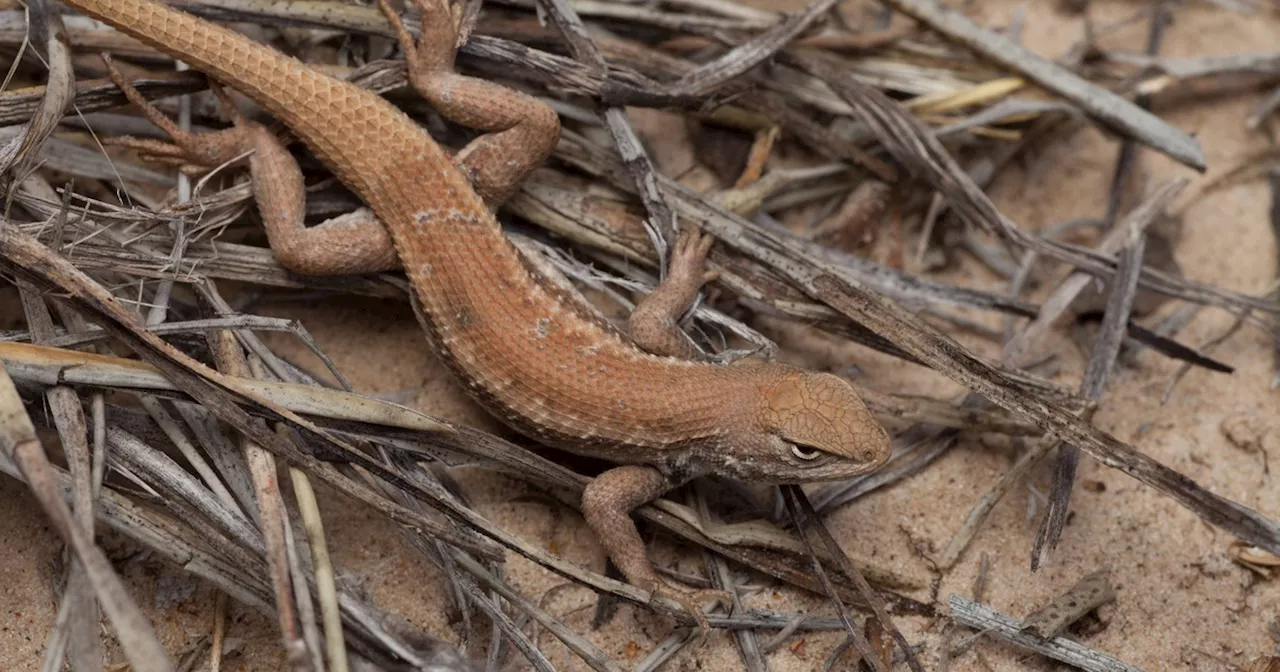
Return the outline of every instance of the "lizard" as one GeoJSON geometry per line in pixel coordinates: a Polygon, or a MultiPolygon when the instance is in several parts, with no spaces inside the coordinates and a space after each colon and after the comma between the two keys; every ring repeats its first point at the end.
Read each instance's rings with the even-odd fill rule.
{"type": "Polygon", "coordinates": [[[716,474],[762,484],[815,482],[848,478],[874,470],[888,460],[891,440],[850,384],[841,377],[765,360],[723,365],[698,358],[676,321],[715,272],[705,268],[714,239],[684,221],[672,251],[667,277],[634,309],[624,331],[568,293],[524,257],[502,231],[495,210],[553,152],[559,137],[559,116],[544,101],[500,84],[459,74],[454,67],[459,19],[446,0],[414,0],[422,16],[416,41],[386,0],[377,0],[407,58],[409,82],[443,117],[484,133],[452,156],[403,111],[376,94],[311,68],[295,58],[220,25],[150,0],[64,0],[66,4],[204,72],[232,118],[231,127],[199,136],[184,132],[148,103],[105,59],[116,83],[174,142],[151,150],[211,167],[247,154],[254,192],[270,246],[282,267],[299,274],[330,275],[404,270],[429,344],[471,398],[508,427],[542,444],[616,464],[590,480],[580,498],[583,517],[627,582],[653,596],[665,596],[684,606],[705,634],[708,628],[703,603],[732,601],[724,591],[677,586],[656,573],[630,512],[700,475],[716,474]],[[237,112],[221,86],[237,90],[259,104],[307,146],[369,208],[307,228],[302,172],[281,138],[237,112]]]}

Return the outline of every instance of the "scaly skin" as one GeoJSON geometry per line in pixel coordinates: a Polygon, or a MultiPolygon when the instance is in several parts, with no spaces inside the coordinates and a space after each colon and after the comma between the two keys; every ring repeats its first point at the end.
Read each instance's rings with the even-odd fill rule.
{"type": "MultiPolygon", "coordinates": [[[[850,386],[840,378],[777,364],[723,366],[672,357],[680,349],[654,333],[668,331],[705,278],[701,270],[707,247],[695,232],[682,236],[671,278],[636,313],[666,314],[649,333],[633,320],[631,339],[563,293],[528,264],[503,234],[491,210],[554,148],[559,122],[546,104],[499,86],[453,74],[453,23],[443,0],[421,0],[424,39],[415,45],[397,22],[415,87],[443,114],[463,124],[491,131],[459,154],[455,161],[407,116],[379,96],[313,70],[294,59],[219,26],[148,0],[63,0],[69,4],[243,92],[277,117],[371,208],[379,221],[327,231],[341,234],[324,245],[309,243],[324,227],[301,228],[301,176],[279,144],[261,127],[241,119],[224,139],[255,148],[254,180],[273,248],[285,265],[300,273],[364,272],[387,266],[389,243],[409,277],[432,344],[472,397],[510,426],[542,443],[624,464],[596,478],[583,495],[584,516],[630,583],[674,596],[706,626],[694,597],[662,582],[649,564],[629,510],[698,475],[716,473],[753,482],[788,483],[847,478],[877,468],[889,455],[889,438],[850,386]]],[[[198,142],[174,135],[179,145],[191,150],[198,142]]]]}

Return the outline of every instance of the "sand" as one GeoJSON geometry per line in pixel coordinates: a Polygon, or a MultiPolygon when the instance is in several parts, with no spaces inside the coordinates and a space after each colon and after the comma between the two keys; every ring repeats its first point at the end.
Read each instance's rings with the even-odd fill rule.
{"type": "MultiPolygon", "coordinates": [[[[1037,574],[1029,571],[1029,555],[1041,507],[1032,492],[1047,492],[1049,470],[1043,468],[1001,501],[961,561],[942,577],[936,596],[971,595],[982,554],[991,562],[985,601],[1003,613],[1021,618],[1094,570],[1110,568],[1117,596],[1082,640],[1145,670],[1228,670],[1276,649],[1266,627],[1276,619],[1280,585],[1259,579],[1226,557],[1231,538],[1135,480],[1085,459],[1081,464],[1068,525],[1059,548],[1037,574]]],[[[1159,400],[1177,364],[1147,352],[1113,379],[1096,423],[1217,493],[1280,519],[1280,491],[1264,464],[1280,458],[1270,339],[1257,329],[1244,329],[1215,354],[1237,368],[1233,376],[1192,371],[1163,406],[1159,400]],[[1259,437],[1260,449],[1244,450],[1226,437],[1223,424],[1246,427],[1259,437]]],[[[842,544],[892,567],[928,574],[927,556],[943,548],[976,500],[1016,458],[1007,441],[968,437],[925,472],[835,512],[826,522],[842,544]]],[[[386,395],[442,418],[494,428],[491,421],[462,397],[442,366],[429,355],[407,306],[385,302],[334,302],[326,305],[260,304],[258,312],[300,319],[361,392],[386,395]]],[[[462,625],[448,621],[441,578],[378,516],[322,489],[325,522],[338,566],[380,605],[439,637],[458,642],[462,625]]],[[[54,616],[52,590],[61,546],[23,486],[5,478],[0,489],[0,671],[37,669],[54,616]]],[[[1214,193],[1189,207],[1175,255],[1188,277],[1246,293],[1262,292],[1276,274],[1276,244],[1268,223],[1269,194],[1257,179],[1214,193]]],[[[1117,144],[1089,129],[1049,143],[1026,164],[1008,169],[990,191],[1000,209],[1020,225],[1033,231],[1069,218],[1102,214],[1117,144]]],[[[110,532],[103,543],[172,653],[211,630],[214,591],[110,532]]],[[[541,498],[519,481],[472,471],[458,474],[481,514],[598,571],[605,558],[579,516],[541,498]]],[[[759,326],[789,347],[789,359],[817,367],[841,368],[856,361],[871,388],[947,398],[959,389],[932,373],[790,325],[763,321],[759,326]]],[[[1263,92],[1248,90],[1229,96],[1186,97],[1158,105],[1158,114],[1199,138],[1214,176],[1267,142],[1262,135],[1245,131],[1242,121],[1263,92]]],[[[1247,18],[1196,3],[1178,7],[1162,53],[1172,56],[1210,56],[1273,50],[1280,20],[1266,14],[1247,18]]],[[[593,595],[512,555],[505,570],[511,583],[579,631],[589,632],[593,595]]],[[[671,631],[669,621],[624,605],[610,624],[588,636],[623,665],[635,664],[671,631]]],[[[234,604],[228,633],[235,643],[224,670],[275,670],[282,664],[273,622],[234,604]]],[[[1081,22],[1044,3],[1028,4],[1023,43],[1051,58],[1081,35],[1081,22]]],[[[693,162],[679,124],[664,115],[638,112],[634,118],[668,174],[679,173],[693,162]]],[[[1060,666],[1007,645],[984,641],[952,664],[952,670],[1042,670],[1060,666]]],[[[820,669],[838,634],[796,637],[768,658],[777,672],[820,669]]],[[[749,606],[831,613],[824,600],[777,585],[764,577],[742,573],[742,581],[761,588],[747,597],[749,606]]],[[[682,653],[665,670],[740,670],[730,637],[716,633],[703,650],[682,653]]],[[[910,641],[924,643],[926,668],[935,667],[941,621],[900,616],[895,620],[910,641]]],[[[1153,186],[1173,177],[1207,179],[1144,151],[1138,183],[1153,186]]],[[[1183,342],[1200,345],[1225,329],[1233,318],[1222,311],[1206,310],[1181,334],[1183,342]]],[[[653,557],[684,572],[703,573],[702,557],[658,540],[653,557]]],[[[1059,381],[1076,384],[1081,364],[1080,352],[1060,333],[1047,341],[1067,363],[1059,381]]],[[[967,286],[995,288],[998,279],[968,260],[946,278],[967,286]]],[[[538,642],[559,670],[588,669],[544,632],[538,642]]],[[[990,25],[1007,25],[1016,3],[1001,0],[982,4],[979,17],[990,25]]],[[[291,338],[274,335],[270,345],[316,372],[320,368],[291,338]]],[[[1141,25],[1107,38],[1107,47],[1138,51],[1146,39],[1141,25]]],[[[1135,11],[1142,3],[1095,2],[1094,17],[1108,22],[1135,11]]],[[[997,352],[991,343],[964,336],[961,340],[988,357],[997,352]]],[[[917,599],[931,599],[924,589],[910,594],[917,599]]]]}

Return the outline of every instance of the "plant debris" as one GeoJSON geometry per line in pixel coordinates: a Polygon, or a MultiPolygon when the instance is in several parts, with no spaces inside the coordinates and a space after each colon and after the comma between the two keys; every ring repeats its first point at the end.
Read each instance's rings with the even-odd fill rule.
{"type": "MultiPolygon", "coordinates": [[[[1036,570],[1065,535],[1080,453],[1134,477],[1232,536],[1226,556],[1264,580],[1280,566],[1280,524],[1243,503],[1213,492],[1093,423],[1111,382],[1137,361],[1139,348],[1181,361],[1163,398],[1195,367],[1230,375],[1241,363],[1211,355],[1247,326],[1280,343],[1280,302],[1182,276],[1171,254],[1179,229],[1165,230],[1185,178],[1138,190],[1139,144],[1201,172],[1207,161],[1199,140],[1154,113],[1159,97],[1203,90],[1228,75],[1275,83],[1275,54],[1167,57],[1155,53],[1167,21],[1184,8],[1160,2],[1112,25],[1093,25],[1089,2],[1060,3],[1088,25],[1084,39],[1056,62],[1018,45],[1022,15],[1001,31],[933,0],[883,0],[882,20],[855,28],[841,2],[815,0],[784,14],[713,0],[649,2],[463,1],[458,69],[540,96],[562,116],[557,152],[499,210],[506,230],[523,255],[566,290],[622,318],[666,274],[675,231],[692,225],[719,239],[709,261],[718,274],[683,321],[699,350],[717,362],[788,356],[776,323],[809,331],[817,343],[860,345],[963,386],[961,395],[917,396],[875,377],[853,380],[873,414],[894,433],[894,455],[882,470],[847,482],[771,489],[772,507],[738,485],[708,479],[634,511],[645,529],[701,552],[706,578],[661,571],[735,595],[732,611],[708,614],[712,627],[730,631],[744,670],[768,670],[773,654],[822,660],[829,669],[856,654],[865,669],[943,669],[987,635],[1089,671],[1137,669],[1064,634],[1069,625],[1118,595],[1103,569],[1020,622],[980,604],[991,564],[983,550],[973,600],[936,595],[1000,501],[1057,456],[1029,564],[1036,570]],[[973,436],[1019,449],[940,550],[919,546],[932,577],[867,549],[843,550],[829,529],[832,511],[923,472],[973,436]],[[983,189],[1051,137],[1091,125],[1121,138],[1105,212],[1033,233],[999,211],[983,189]],[[645,143],[641,109],[679,118],[695,146],[694,168],[678,174],[645,143]],[[750,608],[752,592],[779,583],[827,597],[831,616],[750,608]],[[1053,338],[1064,320],[1099,323],[1082,370],[1074,373],[1053,338]],[[1222,335],[1196,348],[1176,337],[1205,306],[1235,316],[1222,335]],[[1149,18],[1148,54],[1104,49],[1098,39],[1149,18]],[[975,259],[1003,284],[961,284],[951,269],[975,259]],[[939,649],[921,644],[914,617],[944,617],[939,649]],[[816,653],[817,632],[840,633],[830,648],[816,653]]],[[[292,670],[387,668],[469,669],[469,659],[548,670],[579,663],[593,670],[656,669],[693,643],[693,619],[678,605],[582,565],[482,515],[454,471],[481,468],[517,479],[566,512],[578,508],[591,466],[565,465],[518,442],[359,393],[302,324],[252,313],[258,296],[319,302],[355,297],[410,303],[401,273],[328,278],[289,274],[259,241],[251,191],[234,164],[203,173],[144,161],[116,136],[157,137],[111,81],[122,77],[192,133],[222,128],[205,75],[176,69],[168,56],[42,0],[0,11],[0,45],[16,55],[10,75],[24,84],[0,92],[1,280],[12,289],[24,320],[0,339],[0,470],[25,482],[68,551],[45,668],[96,669],[105,657],[99,617],[106,615],[133,670],[219,669],[235,603],[273,617],[283,665],[292,670]],[[318,486],[341,493],[395,527],[417,556],[439,570],[456,636],[446,642],[378,606],[345,578],[318,486]],[[102,523],[217,591],[210,632],[169,653],[95,539],[102,523]],[[594,628],[622,602],[663,615],[678,625],[657,647],[616,659],[545,595],[529,595],[503,569],[510,551],[599,598],[594,628]],[[274,351],[259,334],[288,333],[322,362],[330,383],[274,351]]],[[[247,2],[184,2],[183,11],[229,23],[401,106],[453,152],[468,139],[405,90],[406,65],[386,44],[393,31],[377,8],[338,2],[247,2]]],[[[350,213],[361,203],[307,157],[309,222],[350,213]]],[[[1280,231],[1275,151],[1262,151],[1201,186],[1190,203],[1219,188],[1267,173],[1273,193],[1272,228],[1280,231]]],[[[1266,430],[1243,414],[1220,424],[1226,440],[1267,462],[1266,430]]],[[[1280,104],[1274,90],[1243,121],[1262,129],[1280,104]]],[[[155,600],[184,601],[195,584],[166,582],[155,600]]],[[[1228,11],[1251,11],[1253,2],[1215,0],[1228,11]]],[[[1274,669],[1275,657],[1259,656],[1250,672],[1274,669]]],[[[236,98],[242,113],[261,119],[261,110],[236,98]]]]}

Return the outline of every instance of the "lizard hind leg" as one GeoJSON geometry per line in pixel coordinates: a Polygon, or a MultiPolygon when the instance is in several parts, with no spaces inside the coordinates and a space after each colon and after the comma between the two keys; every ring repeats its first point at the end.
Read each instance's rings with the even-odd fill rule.
{"type": "Polygon", "coordinates": [[[559,138],[559,118],[549,105],[536,98],[493,82],[457,74],[454,69],[457,37],[457,23],[447,0],[413,0],[421,12],[420,39],[415,42],[387,0],[378,0],[378,6],[391,24],[406,55],[409,78],[412,85],[442,116],[460,125],[485,132],[455,155],[455,162],[469,178],[475,190],[491,208],[496,208],[514,192],[527,175],[549,157],[559,138]]]}
{"type": "Polygon", "coordinates": [[[243,121],[225,93],[211,82],[211,87],[225,108],[229,108],[235,125],[228,129],[200,134],[192,133],[180,127],[149,101],[131,84],[117,68],[108,54],[101,54],[109,78],[122,92],[128,101],[140,110],[145,118],[160,129],[172,139],[172,143],[123,136],[111,139],[110,144],[135,149],[147,156],[166,162],[182,162],[206,168],[211,168],[230,161],[248,152],[252,147],[243,121]]]}
{"type": "Polygon", "coordinates": [[[704,639],[710,627],[701,603],[712,601],[733,606],[733,597],[727,591],[706,589],[693,590],[676,586],[658,575],[649,559],[630,512],[637,507],[660,496],[672,487],[672,483],[658,470],[648,466],[624,465],[606,471],[591,481],[584,490],[582,500],[582,514],[610,557],[630,584],[650,592],[653,596],[671,599],[683,606],[695,620],[704,639]]]}
{"type": "Polygon", "coordinates": [[[325,276],[383,271],[397,268],[399,264],[389,233],[366,207],[307,228],[305,224],[305,186],[301,170],[282,140],[265,127],[242,116],[225,90],[211,82],[211,88],[234,125],[230,128],[210,133],[196,134],[182,129],[142,96],[114,66],[109,57],[104,55],[109,76],[125,95],[146,117],[174,140],[172,144],[142,139],[130,139],[116,143],[159,156],[169,162],[184,162],[211,168],[248,154],[251,178],[258,207],[271,248],[282,266],[301,275],[325,276]]]}

